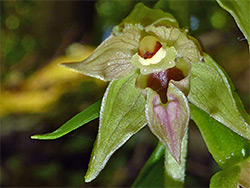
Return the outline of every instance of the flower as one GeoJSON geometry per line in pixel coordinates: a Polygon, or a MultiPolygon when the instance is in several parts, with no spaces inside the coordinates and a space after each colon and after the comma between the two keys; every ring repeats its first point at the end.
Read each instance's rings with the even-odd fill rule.
{"type": "Polygon", "coordinates": [[[80,63],[64,64],[68,67],[87,75],[92,76],[107,81],[120,79],[135,71],[139,72],[136,81],[135,87],[140,88],[146,98],[146,105],[145,112],[148,125],[152,131],[165,145],[169,149],[176,160],[180,163],[181,143],[186,132],[189,119],[189,111],[188,102],[186,97],[189,90],[190,62],[198,62],[202,60],[201,53],[197,44],[189,38],[185,30],[183,31],[176,27],[157,26],[157,22],[145,27],[139,24],[124,24],[121,31],[119,26],[115,27],[112,35],[105,40],[94,52],[90,57],[80,63]]]}
{"type": "Polygon", "coordinates": [[[186,30],[180,29],[177,22],[173,16],[160,10],[150,9],[139,3],[130,14],[123,22],[114,28],[112,34],[96,48],[92,55],[80,62],[63,64],[65,66],[73,70],[92,77],[98,78],[104,81],[111,81],[107,89],[103,98],[100,114],[100,124],[88,171],[85,177],[85,181],[88,182],[95,178],[104,167],[111,155],[133,135],[147,124],[153,133],[165,146],[179,164],[182,162],[181,154],[182,142],[188,128],[188,124],[190,117],[189,101],[206,112],[212,117],[242,136],[250,138],[250,129],[241,116],[240,112],[236,106],[235,99],[231,97],[232,89],[229,85],[225,76],[211,58],[206,55],[204,56],[206,63],[203,60],[203,55],[199,43],[193,38],[188,35],[186,30]],[[220,93],[216,90],[220,86],[220,93]],[[214,97],[215,101],[210,100],[214,97]],[[190,85],[190,78],[192,82],[190,85]]]}

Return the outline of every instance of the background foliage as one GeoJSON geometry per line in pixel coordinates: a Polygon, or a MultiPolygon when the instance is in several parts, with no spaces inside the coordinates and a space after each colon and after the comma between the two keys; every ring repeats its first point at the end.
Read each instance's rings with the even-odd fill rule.
{"type": "MultiPolygon", "coordinates": [[[[152,152],[157,143],[157,139],[145,128],[136,135],[112,157],[105,169],[96,180],[89,184],[83,183],[83,176],[86,171],[92,147],[97,131],[98,120],[96,120],[58,140],[52,141],[37,141],[29,138],[33,133],[50,132],[57,128],[73,116],[102,97],[106,83],[74,73],[57,66],[58,63],[75,59],[81,59],[91,52],[94,46],[98,44],[109,35],[113,26],[119,24],[137,2],[133,1],[102,1],[1,1],[1,96],[0,100],[1,110],[1,176],[0,180],[1,186],[92,186],[131,186],[139,171],[152,152]]],[[[191,35],[199,39],[204,50],[212,56],[228,73],[236,87],[246,108],[249,113],[249,79],[248,50],[247,43],[231,16],[214,1],[190,1],[189,3],[178,1],[179,3],[160,1],[157,6],[164,7],[163,10],[172,13],[180,22],[181,27],[189,27],[191,35]]],[[[197,128],[191,123],[189,131],[189,148],[187,162],[187,169],[186,186],[207,187],[212,174],[220,170],[211,157],[197,128]]],[[[146,0],[145,4],[152,7],[156,2],[146,0]]]]}

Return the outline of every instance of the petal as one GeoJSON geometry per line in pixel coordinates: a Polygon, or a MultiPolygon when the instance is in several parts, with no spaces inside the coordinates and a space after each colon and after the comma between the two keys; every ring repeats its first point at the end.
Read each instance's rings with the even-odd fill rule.
{"type": "Polygon", "coordinates": [[[185,78],[179,81],[172,80],[172,83],[187,96],[189,92],[190,88],[190,81],[191,69],[191,65],[186,59],[182,58],[180,59],[178,59],[176,63],[176,67],[181,70],[184,75],[185,78]]]}
{"type": "Polygon", "coordinates": [[[145,110],[145,99],[140,90],[135,87],[135,80],[138,74],[133,74],[121,79],[112,81],[107,89],[103,98],[100,114],[100,123],[97,138],[95,142],[90,161],[88,170],[85,177],[85,181],[88,182],[92,181],[100,172],[104,167],[109,159],[115,151],[121,147],[128,139],[146,125],[145,110]]]}
{"type": "Polygon", "coordinates": [[[167,104],[162,104],[159,95],[154,91],[147,87],[146,115],[147,120],[149,126],[151,130],[158,138],[168,149],[171,153],[177,162],[180,164],[181,160],[181,146],[183,138],[187,130],[188,123],[189,119],[189,109],[188,102],[184,94],[170,81],[167,94],[168,101],[167,104]]]}
{"type": "Polygon", "coordinates": [[[174,46],[178,53],[177,55],[180,57],[183,57],[188,59],[192,62],[198,62],[202,60],[202,58],[200,48],[197,41],[193,41],[191,37],[188,36],[186,32],[182,32],[180,29],[172,27],[173,28],[169,28],[161,26],[158,27],[150,26],[146,28],[146,32],[148,32],[158,37],[160,41],[162,41],[166,42],[167,46],[174,46]]]}
{"type": "Polygon", "coordinates": [[[101,80],[108,81],[121,78],[129,74],[135,68],[131,64],[131,58],[137,51],[140,37],[141,33],[141,29],[139,27],[131,25],[126,25],[122,32],[117,35],[113,34],[106,39],[88,58],[80,62],[61,64],[67,67],[83,74],[101,79],[101,80]]]}

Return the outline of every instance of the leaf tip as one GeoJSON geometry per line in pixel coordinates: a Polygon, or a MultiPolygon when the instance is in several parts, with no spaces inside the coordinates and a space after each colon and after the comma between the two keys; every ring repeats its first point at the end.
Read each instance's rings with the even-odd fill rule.
{"type": "Polygon", "coordinates": [[[39,136],[37,135],[33,135],[29,137],[32,139],[39,139],[39,136]]]}
{"type": "Polygon", "coordinates": [[[95,179],[96,176],[94,176],[87,172],[84,178],[85,182],[88,183],[92,181],[94,179],[95,179]]]}

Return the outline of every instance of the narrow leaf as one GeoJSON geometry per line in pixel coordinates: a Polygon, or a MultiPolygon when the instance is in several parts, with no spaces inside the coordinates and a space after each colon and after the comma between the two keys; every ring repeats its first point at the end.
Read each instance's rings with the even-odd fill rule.
{"type": "Polygon", "coordinates": [[[112,81],[109,85],[103,98],[100,115],[100,123],[97,138],[95,142],[90,161],[88,170],[85,177],[85,181],[89,182],[95,178],[104,167],[108,160],[115,151],[119,148],[133,135],[146,125],[146,121],[144,109],[145,107],[145,99],[142,93],[139,89],[135,88],[135,81],[138,74],[133,74],[121,79],[112,81]]]}
{"type": "Polygon", "coordinates": [[[136,180],[132,186],[133,187],[164,187],[164,156],[165,146],[160,142],[159,142],[156,148],[144,166],[139,174],[139,175],[136,180]]]}
{"type": "Polygon", "coordinates": [[[138,24],[140,24],[145,27],[149,25],[154,25],[158,26],[161,25],[169,27],[179,27],[177,20],[170,14],[168,13],[166,13],[159,9],[151,9],[147,7],[142,3],[138,3],[134,8],[130,14],[119,24],[120,27],[124,26],[125,23],[138,24]]]}
{"type": "Polygon", "coordinates": [[[219,172],[214,175],[213,176],[210,181],[210,188],[236,188],[238,183],[238,181],[240,174],[240,167],[238,166],[234,166],[227,169],[225,169],[219,172]]]}
{"type": "Polygon", "coordinates": [[[207,146],[209,151],[212,155],[215,160],[220,166],[221,168],[225,168],[229,166],[233,165],[241,161],[249,156],[249,141],[240,136],[229,129],[214,119],[210,117],[210,115],[205,112],[194,105],[190,104],[191,117],[194,121],[198,127],[207,146]]]}
{"type": "Polygon", "coordinates": [[[99,117],[99,113],[101,104],[101,100],[98,101],[86,109],[79,113],[71,119],[69,120],[59,128],[53,132],[41,135],[34,135],[30,137],[33,139],[46,140],[50,140],[59,138],[72,131],[95,119],[99,117]]]}
{"type": "Polygon", "coordinates": [[[185,169],[186,165],[187,147],[188,140],[188,136],[187,132],[185,136],[183,139],[181,151],[181,164],[178,164],[171,154],[171,153],[166,150],[165,153],[165,187],[183,187],[185,178],[185,169]]]}
{"type": "Polygon", "coordinates": [[[231,14],[235,20],[238,26],[241,30],[248,41],[248,45],[250,42],[249,43],[250,37],[250,4],[249,0],[217,0],[217,1],[220,6],[231,14]]]}
{"type": "Polygon", "coordinates": [[[232,130],[238,134],[250,140],[250,135],[249,116],[246,112],[229,78],[225,73],[221,67],[219,67],[213,59],[206,54],[205,55],[205,63],[203,62],[192,63],[191,75],[190,86],[190,92],[188,96],[189,101],[206,112],[212,117],[232,130]]]}

